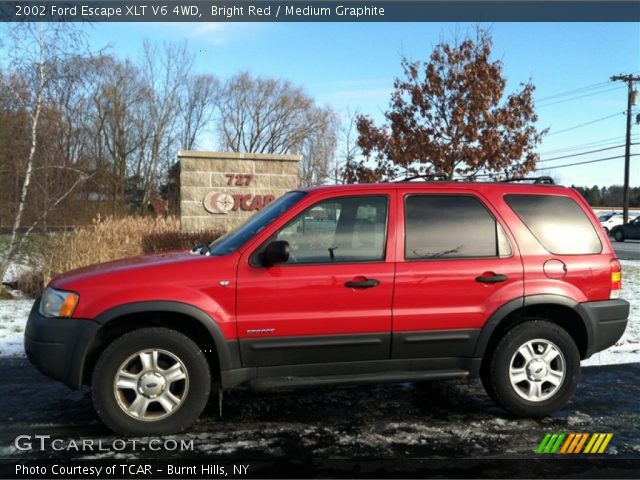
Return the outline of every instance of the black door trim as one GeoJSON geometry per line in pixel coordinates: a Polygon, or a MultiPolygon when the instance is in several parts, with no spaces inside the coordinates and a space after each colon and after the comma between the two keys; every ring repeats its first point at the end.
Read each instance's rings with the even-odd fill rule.
{"type": "Polygon", "coordinates": [[[480,329],[459,329],[455,330],[441,330],[419,331],[394,332],[392,340],[392,359],[409,358],[429,358],[452,357],[471,357],[478,337],[480,333],[480,329]]]}
{"type": "Polygon", "coordinates": [[[390,333],[374,333],[368,334],[333,335],[313,336],[297,336],[273,338],[248,338],[240,339],[240,348],[243,367],[260,367],[285,365],[308,364],[331,361],[338,362],[346,362],[376,360],[385,360],[389,359],[390,339],[390,333]]]}

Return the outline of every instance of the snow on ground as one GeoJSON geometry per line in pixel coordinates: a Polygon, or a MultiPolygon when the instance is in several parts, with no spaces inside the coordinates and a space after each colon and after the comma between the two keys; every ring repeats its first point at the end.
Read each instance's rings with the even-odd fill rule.
{"type": "MultiPolygon", "coordinates": [[[[588,360],[582,362],[583,366],[614,364],[640,362],[640,261],[622,261],[623,275],[623,286],[621,297],[631,302],[631,308],[628,326],[623,336],[614,346],[603,352],[596,354],[588,360]]],[[[23,339],[25,324],[33,302],[32,300],[21,298],[10,300],[0,300],[0,356],[24,356],[23,339]]]]}
{"type": "Polygon", "coordinates": [[[629,322],[625,332],[621,339],[613,346],[602,352],[597,353],[587,360],[582,362],[583,366],[601,365],[627,363],[640,362],[640,261],[621,260],[622,270],[622,281],[623,285],[621,297],[630,302],[631,306],[630,309],[629,322]]]}
{"type": "Polygon", "coordinates": [[[10,300],[0,300],[0,356],[24,356],[23,340],[24,330],[27,318],[33,304],[33,300],[21,298],[17,298],[10,300]]]}
{"type": "Polygon", "coordinates": [[[25,258],[20,261],[14,261],[10,263],[6,270],[2,279],[2,283],[9,284],[13,284],[18,280],[20,276],[31,272],[33,269],[25,258]]]}

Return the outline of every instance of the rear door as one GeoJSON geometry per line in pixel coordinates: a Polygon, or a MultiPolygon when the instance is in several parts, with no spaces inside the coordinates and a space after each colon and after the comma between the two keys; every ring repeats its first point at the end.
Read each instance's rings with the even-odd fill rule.
{"type": "Polygon", "coordinates": [[[486,200],[472,191],[438,188],[437,193],[425,193],[409,189],[402,191],[399,197],[399,237],[396,254],[398,258],[393,308],[392,358],[418,358],[471,357],[481,327],[495,310],[509,301],[523,295],[523,268],[514,239],[486,200]]]}

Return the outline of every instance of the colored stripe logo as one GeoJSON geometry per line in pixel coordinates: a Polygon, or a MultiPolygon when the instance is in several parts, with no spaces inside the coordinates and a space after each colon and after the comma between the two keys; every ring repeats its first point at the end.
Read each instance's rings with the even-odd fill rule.
{"type": "Polygon", "coordinates": [[[613,433],[547,433],[538,446],[536,450],[536,454],[603,454],[613,436],[613,433]]]}

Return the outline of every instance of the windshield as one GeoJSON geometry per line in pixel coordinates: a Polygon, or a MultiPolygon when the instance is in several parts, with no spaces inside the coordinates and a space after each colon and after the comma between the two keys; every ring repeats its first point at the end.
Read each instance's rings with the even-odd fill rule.
{"type": "Polygon", "coordinates": [[[599,220],[602,222],[606,221],[611,218],[611,217],[615,215],[615,213],[605,213],[607,214],[602,214],[599,216],[599,220]]]}
{"type": "Polygon", "coordinates": [[[242,225],[220,237],[209,245],[209,254],[217,256],[224,255],[235,251],[289,209],[301,199],[307,193],[298,191],[294,191],[287,193],[250,218],[242,225]]]}

